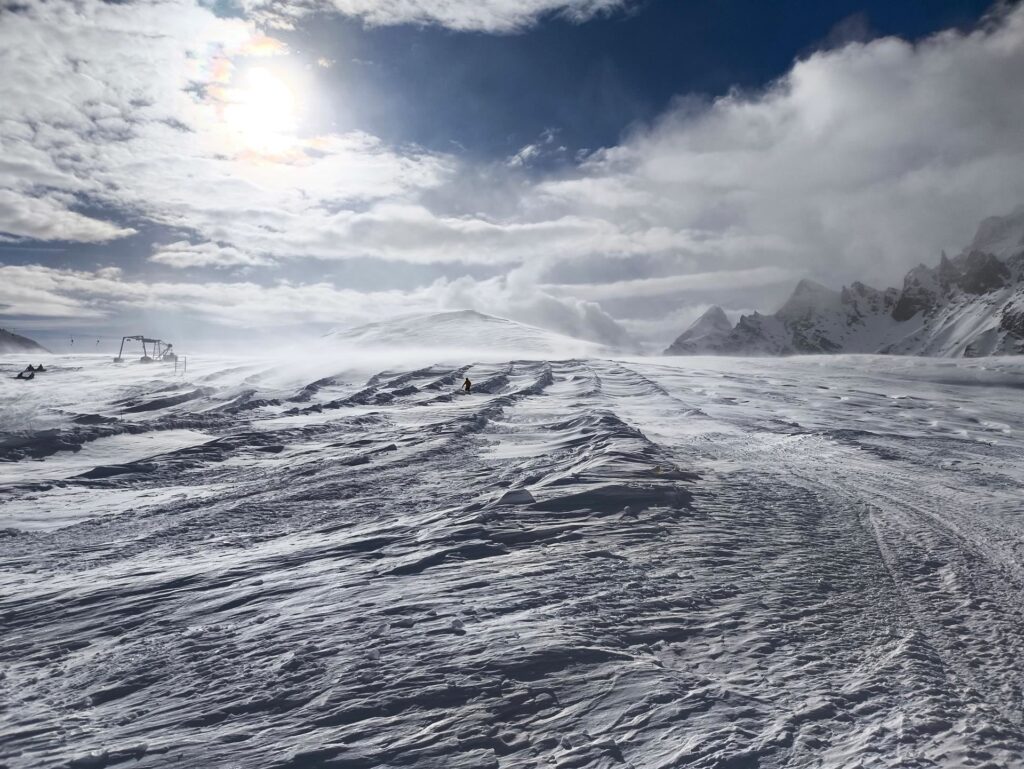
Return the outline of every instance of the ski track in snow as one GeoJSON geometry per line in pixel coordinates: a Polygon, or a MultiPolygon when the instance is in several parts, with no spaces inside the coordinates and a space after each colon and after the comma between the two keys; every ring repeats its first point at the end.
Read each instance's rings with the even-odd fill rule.
{"type": "MultiPolygon", "coordinates": [[[[1021,405],[1024,363],[1007,359],[952,361],[844,356],[831,358],[518,361],[368,372],[241,361],[197,361],[187,378],[139,365],[117,368],[96,358],[67,356],[34,381],[0,383],[0,552],[0,765],[7,767],[562,767],[1024,767],[1024,527],[1021,405]],[[475,382],[472,396],[456,390],[467,374],[475,382]]],[[[0,375],[9,376],[21,362],[0,360],[0,375]]]]}

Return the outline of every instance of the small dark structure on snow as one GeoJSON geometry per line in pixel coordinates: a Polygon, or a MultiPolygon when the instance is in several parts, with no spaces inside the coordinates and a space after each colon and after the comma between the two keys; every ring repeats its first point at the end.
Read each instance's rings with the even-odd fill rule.
{"type": "Polygon", "coordinates": [[[18,373],[14,378],[21,380],[30,380],[34,379],[37,373],[46,371],[45,367],[41,364],[34,366],[30,363],[26,368],[18,373]]]}

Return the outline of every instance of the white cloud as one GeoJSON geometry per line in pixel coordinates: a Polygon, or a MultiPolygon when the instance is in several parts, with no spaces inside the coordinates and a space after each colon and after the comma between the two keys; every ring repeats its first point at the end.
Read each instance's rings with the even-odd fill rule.
{"type": "Polygon", "coordinates": [[[51,194],[32,196],[18,190],[0,189],[0,230],[10,235],[41,240],[66,240],[84,242],[102,242],[132,234],[135,230],[121,227],[68,210],[66,200],[62,201],[59,196],[51,194]]]}
{"type": "Polygon", "coordinates": [[[544,130],[538,140],[524,146],[506,160],[506,165],[511,168],[522,168],[530,165],[543,156],[558,156],[565,152],[567,147],[555,144],[558,131],[550,128],[544,130]]]}
{"type": "Polygon", "coordinates": [[[245,0],[244,5],[251,11],[267,15],[270,19],[302,16],[309,13],[331,10],[348,16],[360,18],[367,24],[380,26],[404,24],[437,25],[460,31],[480,31],[494,33],[516,32],[531,26],[544,16],[556,15],[579,23],[602,14],[607,14],[627,6],[632,0],[271,0],[245,0]]]}
{"type": "Polygon", "coordinates": [[[283,282],[268,287],[245,281],[201,283],[131,280],[108,268],[95,271],[56,269],[33,265],[7,265],[0,268],[0,315],[46,317],[54,319],[112,318],[131,310],[164,311],[184,313],[227,326],[268,328],[275,325],[317,322],[342,322],[366,312],[372,302],[381,303],[394,314],[403,310],[403,295],[398,292],[381,292],[371,295],[338,289],[328,284],[295,285],[283,282]]]}
{"type": "Polygon", "coordinates": [[[251,253],[255,236],[278,256],[295,254],[286,246],[294,232],[301,231],[311,240],[332,240],[331,217],[341,211],[357,209],[374,200],[414,198],[418,191],[439,185],[452,173],[452,159],[414,147],[392,148],[364,132],[310,136],[302,131],[303,110],[316,98],[296,67],[288,65],[285,46],[242,19],[220,18],[191,0],[136,3],[126,7],[92,0],[57,0],[6,13],[0,31],[0,102],[5,106],[0,126],[0,191],[0,231],[31,238],[99,241],[130,234],[131,230],[85,217],[74,210],[86,195],[90,201],[193,232],[251,253]]]}
{"type": "Polygon", "coordinates": [[[895,282],[909,266],[966,244],[980,218],[1010,209],[1024,197],[1024,100],[1019,95],[1024,78],[1024,7],[1020,6],[969,35],[949,31],[915,45],[891,37],[811,55],[763,93],[729,95],[708,105],[682,101],[647,130],[636,133],[620,145],[593,154],[572,176],[540,184],[540,206],[603,220],[638,241],[649,233],[711,232],[715,238],[713,250],[694,242],[692,252],[704,256],[703,268],[746,269],[768,264],[836,282],[856,277],[895,282]]]}
{"type": "MultiPolygon", "coordinates": [[[[74,295],[73,286],[67,277],[75,274],[33,265],[23,266],[0,266],[0,316],[15,317],[38,317],[78,323],[80,319],[98,319],[106,317],[106,312],[93,306],[87,298],[74,295]]],[[[116,285],[116,278],[91,275],[92,278],[106,281],[110,285],[116,285]]]]}
{"type": "Polygon", "coordinates": [[[233,247],[210,242],[194,244],[187,241],[180,241],[158,246],[150,257],[150,261],[178,268],[206,267],[223,268],[236,267],[267,266],[273,263],[263,257],[247,253],[233,247]]]}
{"type": "Polygon", "coordinates": [[[0,265],[0,317],[48,318],[55,324],[77,325],[82,319],[112,319],[133,311],[169,311],[227,327],[270,330],[292,325],[323,324],[356,326],[380,317],[410,313],[470,308],[578,337],[611,344],[625,342],[625,331],[594,303],[573,299],[562,299],[533,289],[532,282],[516,275],[481,281],[464,278],[454,281],[440,280],[412,291],[385,291],[363,292],[338,288],[328,283],[296,284],[282,281],[269,286],[246,281],[198,283],[136,280],[125,279],[117,269],[105,268],[94,271],[56,269],[39,266],[0,265]]]}
{"type": "Polygon", "coordinates": [[[754,268],[616,281],[611,283],[595,283],[548,285],[543,288],[556,295],[570,295],[593,301],[615,298],[641,298],[689,292],[709,292],[716,291],[724,293],[737,289],[781,283],[794,283],[799,280],[801,273],[779,267],[770,266],[754,268]]]}
{"type": "Polygon", "coordinates": [[[550,293],[537,286],[536,276],[525,270],[519,269],[497,278],[481,281],[466,277],[453,281],[438,281],[432,287],[441,305],[447,308],[474,309],[480,312],[509,318],[530,325],[551,329],[566,335],[612,345],[625,345],[630,341],[624,328],[596,303],[578,298],[550,293]]]}

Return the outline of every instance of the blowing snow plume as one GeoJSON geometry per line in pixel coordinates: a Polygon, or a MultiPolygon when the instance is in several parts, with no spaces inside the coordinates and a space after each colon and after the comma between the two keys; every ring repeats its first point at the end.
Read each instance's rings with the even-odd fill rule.
{"type": "Polygon", "coordinates": [[[593,342],[577,339],[540,328],[470,310],[414,314],[347,329],[333,330],[326,338],[361,350],[413,355],[418,358],[431,355],[492,358],[496,357],[551,358],[583,357],[610,353],[611,349],[593,342]]]}

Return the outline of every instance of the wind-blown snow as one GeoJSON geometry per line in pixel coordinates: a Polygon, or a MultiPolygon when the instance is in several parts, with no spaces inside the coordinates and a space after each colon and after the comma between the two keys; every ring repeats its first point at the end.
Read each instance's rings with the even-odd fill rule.
{"type": "Polygon", "coordinates": [[[578,339],[514,321],[469,310],[459,310],[446,312],[413,314],[376,322],[353,328],[337,329],[328,334],[327,338],[339,344],[354,346],[361,349],[374,349],[392,351],[413,351],[427,348],[444,350],[453,355],[479,355],[484,350],[490,355],[520,355],[528,357],[542,356],[595,355],[608,351],[597,343],[578,339]]]}
{"type": "Polygon", "coordinates": [[[344,355],[307,362],[191,359],[187,377],[161,365],[124,365],[86,356],[53,358],[32,383],[9,379],[23,362],[0,358],[0,526],[0,656],[0,764],[11,767],[699,767],[1009,767],[1024,765],[1024,519],[1021,515],[1024,361],[1001,358],[953,361],[859,356],[766,359],[700,358],[461,361],[367,373],[344,355]],[[477,384],[469,396],[457,391],[465,375],[477,384]]]}

